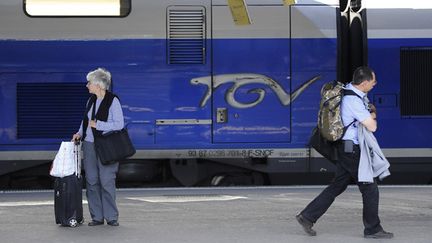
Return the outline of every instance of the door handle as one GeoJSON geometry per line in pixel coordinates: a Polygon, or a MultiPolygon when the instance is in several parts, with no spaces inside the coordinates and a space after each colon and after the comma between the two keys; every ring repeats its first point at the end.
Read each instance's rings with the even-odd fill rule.
{"type": "Polygon", "coordinates": [[[227,108],[217,108],[216,121],[218,123],[226,123],[227,121],[227,108]]]}

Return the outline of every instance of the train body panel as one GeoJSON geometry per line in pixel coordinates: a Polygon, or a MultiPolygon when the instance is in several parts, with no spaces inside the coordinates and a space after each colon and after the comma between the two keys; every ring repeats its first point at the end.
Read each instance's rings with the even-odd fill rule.
{"type": "MultiPolygon", "coordinates": [[[[7,0],[0,4],[0,106],[2,117],[0,121],[0,163],[5,173],[20,169],[9,164],[49,161],[53,158],[60,141],[70,139],[71,135],[78,130],[88,93],[85,87],[85,74],[96,67],[106,67],[113,75],[113,92],[120,96],[127,127],[138,152],[131,159],[141,163],[149,159],[169,160],[172,170],[181,171],[182,159],[193,165],[184,167],[188,170],[200,167],[196,161],[204,159],[231,166],[266,173],[331,171],[333,167],[307,146],[309,135],[316,122],[319,103],[319,92],[323,83],[336,79],[337,47],[336,8],[313,1],[300,1],[299,5],[283,6],[281,1],[247,1],[252,24],[247,26],[238,26],[234,24],[230,10],[225,1],[193,0],[133,1],[130,13],[124,17],[30,17],[24,12],[20,0],[7,0]],[[193,22],[194,28],[187,25],[188,20],[193,22]],[[190,38],[184,38],[185,31],[190,38]]],[[[407,38],[381,20],[391,10],[371,10],[369,20],[369,65],[376,70],[379,84],[369,95],[379,110],[379,129],[376,134],[387,156],[400,164],[417,163],[423,168],[431,169],[432,143],[429,138],[431,116],[400,115],[400,47],[432,47],[432,35],[418,33],[417,38],[407,38]],[[388,27],[392,37],[387,36],[383,30],[388,27]]],[[[405,17],[415,16],[415,12],[402,12],[405,17]]],[[[213,174],[224,172],[219,168],[213,174]]],[[[422,20],[424,12],[417,19],[422,20]]],[[[195,182],[204,176],[197,176],[195,182]]]]}

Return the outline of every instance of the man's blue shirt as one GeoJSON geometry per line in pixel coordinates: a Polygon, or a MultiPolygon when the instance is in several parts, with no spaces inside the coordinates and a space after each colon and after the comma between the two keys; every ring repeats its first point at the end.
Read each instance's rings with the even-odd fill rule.
{"type": "Polygon", "coordinates": [[[354,124],[350,125],[347,129],[342,139],[345,140],[352,140],[355,144],[359,144],[358,139],[358,124],[363,121],[370,117],[371,115],[368,109],[368,105],[366,101],[367,99],[367,94],[363,92],[356,88],[350,83],[345,88],[351,90],[363,98],[361,100],[358,96],[352,95],[345,95],[342,100],[341,107],[341,113],[342,119],[344,126],[347,126],[355,120],[354,124]]]}

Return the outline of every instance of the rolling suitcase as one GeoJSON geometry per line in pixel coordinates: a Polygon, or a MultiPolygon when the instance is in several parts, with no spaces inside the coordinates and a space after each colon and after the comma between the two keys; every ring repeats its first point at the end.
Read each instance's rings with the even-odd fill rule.
{"type": "Polygon", "coordinates": [[[54,203],[55,219],[56,223],[62,226],[76,227],[84,222],[83,214],[82,195],[82,188],[81,165],[81,153],[79,144],[75,144],[73,152],[74,154],[72,163],[74,163],[75,170],[74,174],[62,177],[56,177],[54,183],[54,203]]]}

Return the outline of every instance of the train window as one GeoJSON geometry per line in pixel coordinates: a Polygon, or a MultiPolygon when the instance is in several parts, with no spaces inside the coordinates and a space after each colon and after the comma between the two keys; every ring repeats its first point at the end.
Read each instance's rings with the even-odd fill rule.
{"type": "Polygon", "coordinates": [[[130,12],[131,4],[131,0],[24,0],[24,10],[26,14],[32,17],[126,17],[130,12]]]}
{"type": "Polygon", "coordinates": [[[402,116],[432,116],[432,97],[430,93],[432,89],[432,84],[431,80],[432,74],[432,47],[405,47],[400,49],[400,107],[402,116]]]}
{"type": "Polygon", "coordinates": [[[168,64],[205,64],[206,34],[206,27],[205,20],[206,16],[204,7],[200,6],[170,6],[167,10],[167,50],[168,64]]]}

